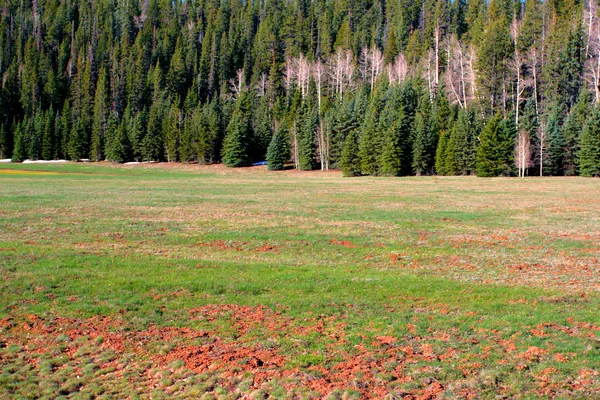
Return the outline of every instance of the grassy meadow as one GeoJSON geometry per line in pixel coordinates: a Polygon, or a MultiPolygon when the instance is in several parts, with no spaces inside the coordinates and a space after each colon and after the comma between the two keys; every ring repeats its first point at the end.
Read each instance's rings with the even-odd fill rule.
{"type": "Polygon", "coordinates": [[[437,398],[600,398],[600,180],[579,178],[478,178],[472,177],[342,178],[340,172],[268,172],[261,168],[227,169],[221,166],[77,164],[0,164],[0,398],[150,398],[154,399],[321,398],[337,399],[380,398],[432,399],[437,398]]]}

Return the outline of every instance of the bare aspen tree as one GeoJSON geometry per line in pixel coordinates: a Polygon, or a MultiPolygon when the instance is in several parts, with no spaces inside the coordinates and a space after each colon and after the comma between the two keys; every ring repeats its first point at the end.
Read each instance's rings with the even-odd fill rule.
{"type": "Polygon", "coordinates": [[[268,78],[266,73],[262,73],[256,85],[257,94],[262,97],[265,96],[269,83],[268,78]]]}
{"type": "Polygon", "coordinates": [[[344,55],[343,64],[343,76],[342,83],[343,81],[342,94],[345,90],[349,90],[353,85],[354,67],[354,59],[351,50],[346,50],[344,55]]]}
{"type": "Polygon", "coordinates": [[[409,72],[408,63],[404,54],[400,53],[396,57],[393,63],[387,66],[387,70],[389,81],[392,84],[398,85],[398,86],[402,84],[409,72]]]}
{"type": "Polygon", "coordinates": [[[534,99],[536,115],[537,117],[539,108],[538,105],[538,66],[539,60],[537,48],[535,43],[531,48],[529,52],[530,63],[532,74],[532,85],[534,93],[534,99]]]}
{"type": "Polygon", "coordinates": [[[474,99],[476,98],[478,92],[476,76],[477,76],[477,70],[475,66],[477,65],[477,60],[476,51],[475,47],[471,46],[469,50],[466,54],[467,56],[465,65],[467,68],[466,76],[469,80],[471,91],[471,98],[474,99]]]}
{"type": "Polygon", "coordinates": [[[350,50],[344,50],[339,48],[330,58],[328,62],[328,70],[331,83],[332,93],[338,96],[339,101],[341,102],[343,98],[343,94],[347,88],[352,87],[352,80],[354,73],[354,65],[352,53],[350,50]]]}
{"type": "Polygon", "coordinates": [[[595,15],[597,8],[594,0],[590,0],[586,3],[588,7],[586,11],[587,14],[591,14],[593,10],[593,15],[589,16],[588,39],[587,37],[586,55],[587,53],[586,63],[585,78],[593,92],[597,103],[600,102],[600,26],[595,15]]]}
{"type": "Polygon", "coordinates": [[[322,89],[326,82],[326,67],[322,60],[318,59],[312,66],[312,70],[313,78],[315,82],[317,91],[317,102],[319,113],[321,109],[322,89]]]}
{"type": "Polygon", "coordinates": [[[300,87],[302,98],[306,98],[308,94],[311,72],[311,65],[302,53],[301,53],[298,58],[292,61],[296,66],[296,77],[298,86],[300,87]]]}
{"type": "Polygon", "coordinates": [[[469,91],[473,84],[473,80],[472,71],[468,63],[468,57],[466,57],[467,52],[464,47],[456,37],[452,35],[447,42],[448,65],[446,75],[445,73],[446,89],[448,90],[449,98],[454,98],[461,108],[468,108],[468,102],[472,99],[472,95],[469,91]]]}
{"type": "Polygon", "coordinates": [[[531,167],[531,146],[530,137],[528,132],[523,130],[519,132],[515,146],[515,164],[519,170],[519,177],[524,177],[526,172],[527,168],[531,167]]]}
{"type": "Polygon", "coordinates": [[[292,59],[288,57],[285,64],[284,75],[284,85],[288,94],[289,96],[289,94],[297,75],[296,66],[292,59]]]}
{"type": "Polygon", "coordinates": [[[584,20],[587,25],[588,29],[587,35],[588,39],[586,46],[586,50],[585,55],[587,59],[590,54],[590,39],[594,34],[594,30],[596,23],[598,10],[596,0],[586,0],[584,10],[584,20]]]}
{"type": "Polygon", "coordinates": [[[312,66],[312,70],[313,78],[315,82],[317,90],[317,101],[319,117],[319,124],[317,131],[319,154],[321,165],[321,170],[328,170],[329,168],[328,161],[329,163],[328,150],[325,138],[325,130],[323,125],[323,121],[321,117],[321,104],[322,90],[323,86],[326,82],[326,68],[322,61],[319,58],[312,66]]]}
{"type": "Polygon", "coordinates": [[[229,80],[230,88],[234,98],[237,98],[240,94],[245,89],[244,78],[244,69],[240,69],[236,71],[236,77],[229,80]]]}
{"type": "Polygon", "coordinates": [[[519,121],[521,98],[526,88],[530,87],[532,83],[531,79],[524,77],[523,68],[527,65],[528,61],[526,55],[522,54],[519,49],[518,42],[522,23],[515,17],[511,27],[511,35],[513,39],[515,51],[513,58],[509,63],[509,68],[513,71],[515,82],[514,97],[515,125],[518,131],[519,129],[519,121]]]}
{"type": "Polygon", "coordinates": [[[384,57],[381,51],[374,45],[370,48],[363,48],[359,59],[360,71],[365,81],[369,80],[370,84],[371,92],[373,91],[375,84],[377,78],[382,72],[384,64],[384,57]]]}
{"type": "Polygon", "coordinates": [[[434,75],[435,53],[433,49],[430,49],[427,54],[427,55],[423,57],[423,63],[422,67],[423,77],[426,80],[430,97],[432,100],[435,92],[435,80],[434,75]]]}
{"type": "Polygon", "coordinates": [[[541,121],[540,125],[537,130],[537,134],[539,142],[539,157],[540,173],[540,177],[543,176],[543,161],[544,157],[545,135],[545,121],[541,121]]]}

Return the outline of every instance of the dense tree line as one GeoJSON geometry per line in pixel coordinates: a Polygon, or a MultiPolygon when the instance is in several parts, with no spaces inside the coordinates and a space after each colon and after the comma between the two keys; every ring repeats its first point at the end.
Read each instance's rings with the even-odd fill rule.
{"type": "Polygon", "coordinates": [[[0,158],[25,159],[87,159],[123,162],[151,160],[209,163],[222,162],[229,166],[242,166],[267,159],[270,169],[282,169],[288,162],[303,170],[338,168],[346,175],[419,175],[426,174],[491,176],[524,174],[599,176],[600,170],[600,23],[596,0],[482,0],[426,1],[400,0],[288,0],[284,1],[190,0],[4,0],[0,6],[0,158]]]}

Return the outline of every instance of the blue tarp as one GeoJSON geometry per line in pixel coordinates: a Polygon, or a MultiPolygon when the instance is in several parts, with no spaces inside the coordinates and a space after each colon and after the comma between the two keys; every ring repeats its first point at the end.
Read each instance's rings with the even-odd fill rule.
{"type": "Polygon", "coordinates": [[[251,166],[256,166],[267,165],[267,161],[262,161],[260,162],[256,162],[251,164],[251,166]]]}

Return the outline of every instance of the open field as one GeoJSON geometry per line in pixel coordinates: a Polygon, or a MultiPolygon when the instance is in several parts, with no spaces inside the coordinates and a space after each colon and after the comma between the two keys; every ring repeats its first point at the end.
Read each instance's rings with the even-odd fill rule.
{"type": "Polygon", "coordinates": [[[16,165],[0,165],[0,398],[242,398],[247,394],[252,398],[463,398],[600,398],[600,180],[575,178],[484,179],[471,177],[439,178],[341,178],[339,173],[267,172],[260,168],[232,170],[220,166],[150,165],[123,166],[104,164],[16,165]]]}

